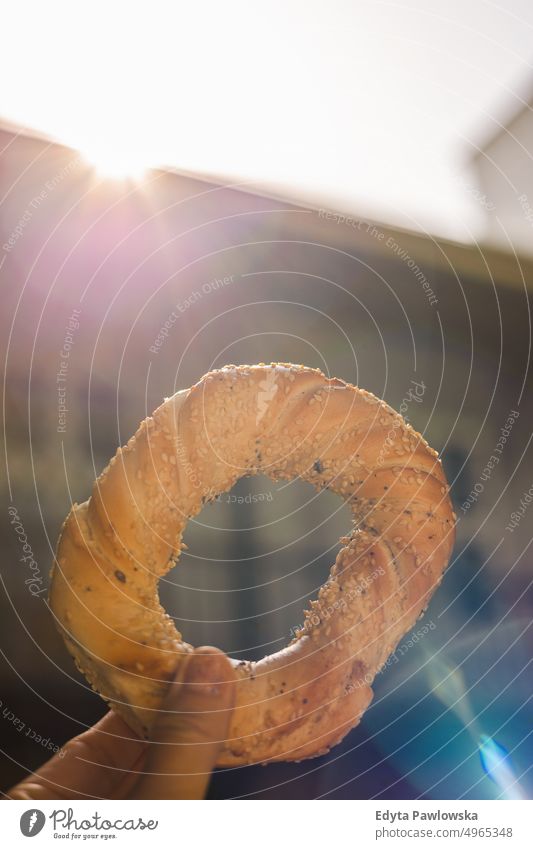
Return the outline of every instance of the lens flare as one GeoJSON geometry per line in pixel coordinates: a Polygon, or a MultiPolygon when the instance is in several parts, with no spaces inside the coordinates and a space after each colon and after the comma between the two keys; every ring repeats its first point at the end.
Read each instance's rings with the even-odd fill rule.
{"type": "Polygon", "coordinates": [[[506,799],[520,800],[525,798],[522,794],[512,767],[509,754],[505,748],[487,735],[482,734],[479,746],[481,763],[485,772],[489,777],[499,788],[506,799]]]}
{"type": "Polygon", "coordinates": [[[482,732],[468,696],[468,689],[463,672],[459,667],[453,666],[435,654],[429,659],[428,670],[428,677],[433,695],[458,717],[478,748],[483,769],[489,778],[496,784],[504,798],[513,800],[526,798],[522,793],[511,764],[509,753],[501,744],[482,732]]]}
{"type": "Polygon", "coordinates": [[[435,655],[433,655],[428,666],[428,676],[433,695],[441,701],[448,709],[452,710],[472,734],[476,721],[467,694],[467,688],[464,675],[460,668],[452,666],[448,663],[435,655]]]}
{"type": "Polygon", "coordinates": [[[146,156],[131,147],[126,140],[122,143],[117,139],[110,141],[103,140],[97,143],[93,142],[80,147],[80,151],[83,157],[94,169],[97,176],[105,179],[118,180],[132,180],[136,181],[141,179],[150,166],[146,156]]]}

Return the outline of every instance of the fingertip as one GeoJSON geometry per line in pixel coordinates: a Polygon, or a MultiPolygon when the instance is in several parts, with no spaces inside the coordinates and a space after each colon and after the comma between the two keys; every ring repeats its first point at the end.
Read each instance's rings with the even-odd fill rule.
{"type": "Polygon", "coordinates": [[[234,708],[236,675],[230,659],[220,650],[211,646],[202,646],[189,653],[177,673],[167,692],[162,708],[165,711],[188,710],[192,711],[203,710],[222,710],[234,708]]]}
{"type": "Polygon", "coordinates": [[[235,680],[235,674],[230,659],[220,649],[209,646],[203,646],[195,649],[187,664],[184,677],[184,683],[203,683],[221,686],[231,686],[235,680]]]}
{"type": "Polygon", "coordinates": [[[209,645],[202,645],[204,646],[197,647],[193,649],[193,654],[214,654],[219,655],[226,656],[222,650],[217,647],[209,645]]]}

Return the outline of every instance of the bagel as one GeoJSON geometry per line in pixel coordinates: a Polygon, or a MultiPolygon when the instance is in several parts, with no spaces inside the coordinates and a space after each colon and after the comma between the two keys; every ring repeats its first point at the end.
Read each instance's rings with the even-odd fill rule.
{"type": "Polygon", "coordinates": [[[453,547],[455,528],[448,488],[438,455],[404,419],[376,396],[339,379],[328,379],[320,370],[289,364],[226,366],[205,375],[197,384],[166,399],[117,453],[95,483],[90,500],[74,506],[63,524],[52,571],[49,604],[68,648],[90,684],[139,735],[148,736],[171,679],[179,679],[186,655],[192,651],[158,601],[158,580],[175,565],[184,546],[181,539],[188,519],[199,513],[206,502],[229,490],[241,476],[263,473],[275,480],[304,479],[318,490],[328,488],[349,503],[354,519],[328,578],[306,612],[303,625],[287,648],[256,662],[234,660],[237,696],[229,736],[219,756],[218,766],[309,758],[326,752],[356,726],[373,695],[371,683],[403,635],[413,627],[442,578],[453,547]]]}

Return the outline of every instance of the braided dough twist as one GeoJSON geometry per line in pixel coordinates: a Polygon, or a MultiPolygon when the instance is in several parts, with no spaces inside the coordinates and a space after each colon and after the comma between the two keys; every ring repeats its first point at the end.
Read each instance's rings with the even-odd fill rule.
{"type": "Polygon", "coordinates": [[[90,500],[73,507],[63,526],[52,575],[50,604],[69,650],[90,683],[137,732],[147,737],[169,683],[190,649],[158,601],[157,582],[174,565],[183,546],[182,535],[188,519],[199,513],[206,501],[231,488],[241,476],[264,473],[274,480],[302,478],[320,489],[326,486],[350,504],[355,523],[336,559],[329,578],[306,613],[303,628],[288,647],[258,662],[234,661],[237,684],[237,699],[229,736],[218,762],[222,766],[277,760],[297,760],[325,753],[359,722],[373,695],[370,684],[397,644],[424,611],[449,561],[454,539],[454,521],[446,481],[437,455],[400,415],[370,393],[337,379],[327,379],[319,370],[287,364],[228,366],[205,375],[197,384],[170,397],[140,427],[126,446],[120,449],[96,482],[90,500]]]}

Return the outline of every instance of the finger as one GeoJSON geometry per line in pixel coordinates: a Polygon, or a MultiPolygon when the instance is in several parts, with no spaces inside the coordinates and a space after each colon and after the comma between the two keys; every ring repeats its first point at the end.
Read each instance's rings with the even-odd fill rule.
{"type": "Polygon", "coordinates": [[[213,648],[205,647],[195,651],[188,660],[182,685],[172,685],[154,729],[145,767],[145,774],[134,788],[131,797],[146,799],[196,799],[204,797],[219,752],[227,736],[235,695],[235,675],[230,661],[223,653],[213,648]]]}
{"type": "Polygon", "coordinates": [[[109,798],[114,799],[128,799],[140,777],[144,772],[148,751],[148,744],[144,749],[142,753],[132,766],[126,771],[124,771],[123,776],[119,783],[115,786],[109,798]]]}
{"type": "Polygon", "coordinates": [[[147,743],[139,738],[119,716],[111,711],[90,729],[72,739],[52,758],[37,771],[31,774],[7,793],[8,797],[14,799],[47,799],[106,798],[113,795],[120,783],[126,779],[146,750],[147,743]]]}

